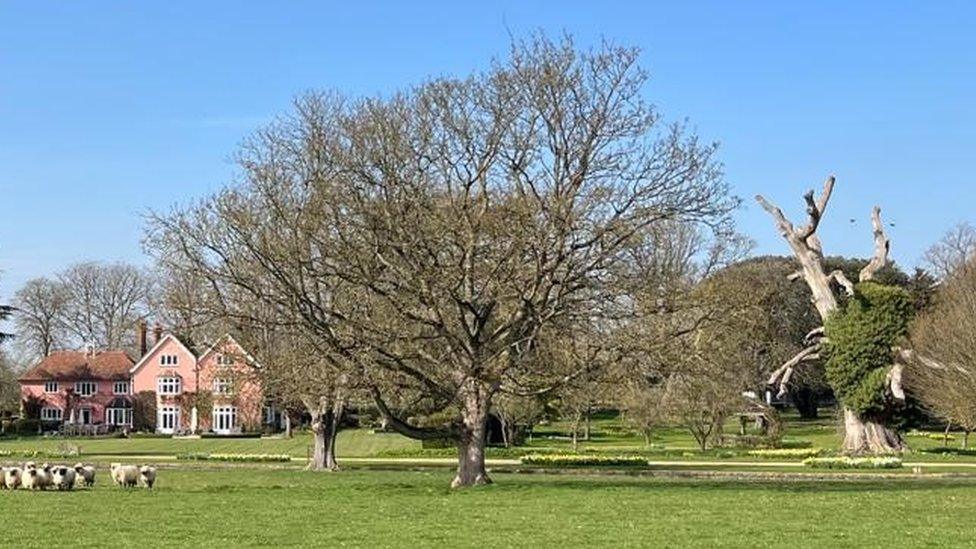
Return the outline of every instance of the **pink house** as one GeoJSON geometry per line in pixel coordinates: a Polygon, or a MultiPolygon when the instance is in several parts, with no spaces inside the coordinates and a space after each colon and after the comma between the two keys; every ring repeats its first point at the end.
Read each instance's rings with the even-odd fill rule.
{"type": "Polygon", "coordinates": [[[256,363],[230,335],[224,336],[198,356],[172,334],[166,334],[130,370],[134,394],[149,391],[156,393],[157,432],[166,433],[211,431],[218,434],[231,434],[260,427],[264,418],[264,399],[261,387],[255,376],[256,363]]]}
{"type": "Polygon", "coordinates": [[[61,351],[52,353],[20,378],[22,400],[26,401],[31,397],[42,400],[41,419],[45,421],[103,425],[120,428],[132,428],[135,400],[154,404],[156,432],[167,434],[198,432],[228,434],[259,430],[265,422],[274,424],[275,410],[264,406],[264,395],[256,374],[257,364],[230,334],[223,336],[198,356],[175,336],[157,331],[156,344],[135,362],[124,351],[61,351]]]}

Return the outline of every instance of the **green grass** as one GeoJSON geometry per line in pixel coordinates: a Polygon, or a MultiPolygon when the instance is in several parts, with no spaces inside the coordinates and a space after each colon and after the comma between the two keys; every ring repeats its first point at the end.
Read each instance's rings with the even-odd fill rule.
{"type": "MultiPolygon", "coordinates": [[[[297,432],[292,439],[221,439],[215,438],[199,439],[143,438],[122,439],[118,438],[87,438],[67,439],[30,437],[18,439],[0,439],[0,450],[16,451],[29,450],[57,451],[61,445],[68,443],[80,447],[82,453],[88,455],[172,455],[186,453],[257,454],[289,454],[295,457],[305,458],[311,442],[310,434],[297,432]]],[[[375,434],[367,430],[345,430],[339,433],[336,449],[339,457],[367,457],[376,455],[382,451],[420,449],[420,443],[392,433],[375,434]]]]}
{"type": "Polygon", "coordinates": [[[444,547],[598,546],[603,547],[734,547],[782,546],[805,547],[927,547],[972,546],[976,530],[965,518],[976,513],[976,483],[965,481],[900,480],[879,482],[753,483],[580,476],[496,475],[493,486],[458,492],[448,490],[449,472],[346,472],[331,474],[254,468],[227,470],[161,470],[156,492],[124,491],[105,484],[104,470],[96,489],[64,493],[0,492],[0,517],[23,517],[22,526],[5,533],[4,543],[24,547],[55,547],[69,539],[72,547],[249,547],[265,546],[444,547]]]}

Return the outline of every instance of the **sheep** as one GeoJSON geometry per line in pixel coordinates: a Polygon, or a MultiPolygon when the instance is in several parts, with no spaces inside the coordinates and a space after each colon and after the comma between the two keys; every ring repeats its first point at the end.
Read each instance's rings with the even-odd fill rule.
{"type": "Polygon", "coordinates": [[[36,464],[32,461],[29,461],[24,464],[23,469],[24,470],[32,469],[36,468],[36,464]]]}
{"type": "Polygon", "coordinates": [[[7,467],[0,467],[0,490],[5,490],[6,488],[5,478],[6,476],[7,467]]]}
{"type": "Polygon", "coordinates": [[[45,470],[34,467],[32,468],[26,469],[21,481],[24,489],[31,490],[45,490],[50,482],[50,476],[45,470]]]}
{"type": "Polygon", "coordinates": [[[85,466],[80,463],[76,463],[73,468],[78,476],[83,480],[85,487],[93,487],[95,483],[95,477],[96,471],[93,466],[85,466]]]}
{"type": "Polygon", "coordinates": [[[143,466],[139,469],[140,475],[140,480],[142,485],[151,490],[152,489],[156,479],[156,474],[157,472],[155,467],[146,465],[148,466],[143,466]]]}
{"type": "Polygon", "coordinates": [[[8,467],[10,468],[5,468],[3,482],[5,487],[10,490],[15,490],[21,486],[22,474],[22,470],[17,467],[8,467]]]}
{"type": "Polygon", "coordinates": [[[58,466],[53,469],[52,478],[52,484],[58,491],[69,491],[73,489],[76,479],[76,473],[74,469],[64,466],[58,466]]]}
{"type": "Polygon", "coordinates": [[[111,466],[111,475],[115,484],[126,488],[135,487],[140,477],[140,471],[138,467],[133,465],[122,465],[118,463],[113,463],[111,466]]]}

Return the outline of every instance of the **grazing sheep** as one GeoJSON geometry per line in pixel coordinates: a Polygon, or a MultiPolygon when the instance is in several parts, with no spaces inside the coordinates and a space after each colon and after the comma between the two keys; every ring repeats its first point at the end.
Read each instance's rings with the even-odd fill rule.
{"type": "Polygon", "coordinates": [[[118,463],[113,463],[111,466],[111,475],[114,482],[117,485],[127,488],[135,487],[140,479],[140,471],[138,467],[133,465],[122,465],[118,463]]]}
{"type": "Polygon", "coordinates": [[[151,490],[156,480],[157,471],[155,467],[149,465],[140,467],[140,480],[143,486],[151,490]]]}
{"type": "Polygon", "coordinates": [[[69,491],[73,489],[76,479],[76,473],[74,469],[64,466],[58,466],[53,468],[52,479],[52,484],[58,491],[69,491]]]}
{"type": "Polygon", "coordinates": [[[32,469],[36,468],[36,464],[32,461],[29,461],[24,464],[23,469],[24,470],[32,469]]]}
{"type": "Polygon", "coordinates": [[[8,468],[5,468],[4,473],[3,483],[6,488],[10,490],[15,490],[21,486],[22,470],[17,467],[12,467],[8,468]]]}
{"type": "Polygon", "coordinates": [[[6,485],[5,480],[7,468],[5,467],[0,467],[0,490],[2,490],[6,489],[6,485]]]}
{"type": "Polygon", "coordinates": [[[86,466],[80,463],[76,463],[73,467],[77,475],[83,480],[85,487],[94,487],[96,470],[93,466],[86,466]]]}

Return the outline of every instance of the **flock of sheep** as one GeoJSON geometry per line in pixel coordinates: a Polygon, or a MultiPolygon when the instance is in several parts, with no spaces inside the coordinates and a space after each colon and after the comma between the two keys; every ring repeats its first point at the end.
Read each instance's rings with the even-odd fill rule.
{"type": "MultiPolygon", "coordinates": [[[[23,467],[0,467],[0,489],[14,490],[18,489],[33,490],[45,490],[49,488],[61,491],[72,490],[76,483],[81,483],[90,488],[94,486],[96,471],[94,466],[79,463],[71,467],[44,463],[39,467],[33,462],[26,462],[23,467]]],[[[110,467],[110,475],[116,485],[125,488],[130,488],[140,485],[151,490],[156,480],[157,469],[152,466],[123,465],[114,462],[110,467]]]]}

